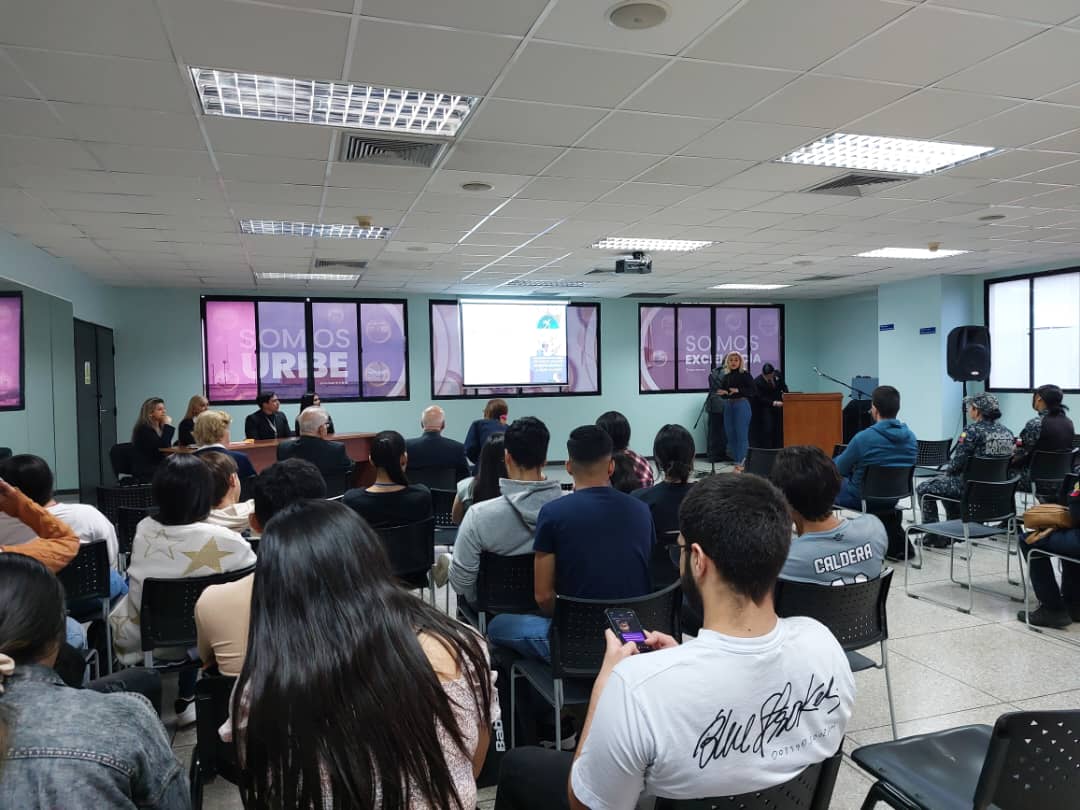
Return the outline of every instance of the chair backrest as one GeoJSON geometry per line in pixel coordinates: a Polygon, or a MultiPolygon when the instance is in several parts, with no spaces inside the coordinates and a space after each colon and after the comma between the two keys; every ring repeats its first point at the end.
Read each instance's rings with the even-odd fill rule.
{"type": "Polygon", "coordinates": [[[404,578],[429,571],[434,563],[434,518],[430,517],[414,523],[376,529],[376,532],[382,540],[395,575],[404,578]]]}
{"type": "Polygon", "coordinates": [[[134,450],[134,445],[129,442],[114,444],[109,451],[109,459],[115,476],[118,480],[121,476],[129,476],[134,475],[134,462],[133,458],[134,450]]]}
{"type": "Polygon", "coordinates": [[[841,749],[835,754],[822,762],[809,766],[788,782],[762,790],[734,796],[685,800],[658,798],[654,810],[827,810],[830,804],[843,754],[841,749]]]}
{"type": "Polygon", "coordinates": [[[143,585],[139,622],[141,634],[141,648],[144,652],[152,650],[156,647],[189,647],[195,645],[197,635],[194,614],[195,603],[207,587],[241,579],[254,571],[254,566],[239,570],[206,576],[177,579],[146,578],[143,585]]]}
{"type": "Polygon", "coordinates": [[[888,633],[886,603],[893,571],[888,568],[877,579],[840,586],[818,583],[812,583],[778,580],[774,596],[777,616],[806,616],[816,619],[828,628],[846,651],[854,651],[887,639],[888,633]]]}
{"type": "MultiPolygon", "coordinates": [[[[336,498],[344,494],[348,488],[348,484],[351,473],[343,471],[338,473],[322,473],[326,487],[326,498],[336,498]]],[[[252,478],[252,486],[253,488],[254,478],[252,478]]]]}
{"type": "Polygon", "coordinates": [[[869,501],[885,500],[892,501],[899,500],[911,496],[913,492],[913,486],[914,466],[882,466],[872,465],[867,467],[861,490],[863,501],[869,501]]]}
{"type": "Polygon", "coordinates": [[[997,719],[975,792],[973,807],[979,810],[992,806],[1001,810],[1071,810],[1076,807],[1080,786],[1080,711],[1074,710],[1016,712],[1004,714],[997,719]]]}
{"type": "Polygon", "coordinates": [[[768,477],[779,451],[778,449],[770,449],[749,447],[748,449],[744,467],[744,472],[758,475],[762,477],[768,477]]]}
{"type": "Polygon", "coordinates": [[[97,507],[115,526],[118,521],[118,507],[135,507],[144,508],[154,506],[151,484],[137,484],[132,486],[108,487],[98,486],[96,491],[97,497],[97,507]]]}
{"type": "Polygon", "coordinates": [[[985,481],[969,480],[965,481],[961,499],[960,516],[965,523],[996,523],[1015,517],[1016,512],[1015,493],[1019,478],[1013,477],[1006,481],[985,481]]]}
{"type": "Polygon", "coordinates": [[[1059,488],[1056,502],[1062,505],[1067,505],[1067,499],[1075,487],[1080,479],[1080,473],[1070,473],[1064,477],[1059,488]]]}
{"type": "Polygon", "coordinates": [[[846,444],[834,444],[832,454],[832,458],[834,459],[841,455],[847,448],[849,446],[846,444]]]}
{"type": "Polygon", "coordinates": [[[609,600],[582,599],[556,595],[551,631],[551,661],[554,678],[579,677],[593,677],[599,672],[605,650],[604,630],[610,626],[604,610],[616,607],[633,609],[645,630],[657,630],[678,638],[681,597],[680,584],[676,582],[664,589],[641,597],[609,600]]]}
{"type": "Polygon", "coordinates": [[[117,510],[116,524],[119,549],[120,554],[130,555],[132,549],[133,541],[136,531],[139,522],[146,517],[157,514],[159,508],[155,506],[142,507],[126,506],[119,506],[117,510]]]}
{"type": "Polygon", "coordinates": [[[67,601],[69,605],[75,602],[92,599],[106,599],[110,596],[109,579],[110,564],[107,541],[103,538],[81,545],[74,559],[56,575],[64,587],[67,601]]]}
{"type": "Polygon", "coordinates": [[[240,489],[239,500],[244,501],[251,500],[254,496],[254,487],[257,476],[249,476],[240,479],[240,489]]]}
{"type": "Polygon", "coordinates": [[[1008,468],[1010,457],[992,457],[974,456],[968,459],[962,475],[964,480],[970,480],[988,482],[1002,482],[1008,479],[1009,475],[1008,468]]]}
{"type": "Polygon", "coordinates": [[[952,439],[936,440],[927,440],[917,439],[917,457],[916,464],[920,466],[939,466],[948,463],[952,443],[952,439]]]}
{"type": "Polygon", "coordinates": [[[439,489],[431,489],[433,513],[436,528],[455,528],[452,518],[452,513],[453,505],[456,495],[455,490],[439,489]]]}
{"type": "Polygon", "coordinates": [[[220,675],[202,677],[197,681],[195,698],[196,712],[196,740],[198,769],[204,781],[209,781],[219,774],[234,784],[239,777],[234,744],[222,741],[217,730],[229,719],[230,699],[237,678],[220,675]]]}
{"type": "Polygon", "coordinates": [[[1074,454],[1074,450],[1060,450],[1056,451],[1036,450],[1032,455],[1029,470],[1029,477],[1033,482],[1044,481],[1057,483],[1066,475],[1070,473],[1072,469],[1074,454]]]}
{"type": "Polygon", "coordinates": [[[534,595],[534,553],[509,556],[504,556],[485,551],[481,553],[477,581],[477,610],[487,613],[524,613],[537,610],[534,595]]]}
{"type": "Polygon", "coordinates": [[[408,468],[406,472],[409,482],[416,484],[424,484],[430,489],[455,490],[457,481],[456,470],[452,467],[422,467],[420,468],[408,468]]]}

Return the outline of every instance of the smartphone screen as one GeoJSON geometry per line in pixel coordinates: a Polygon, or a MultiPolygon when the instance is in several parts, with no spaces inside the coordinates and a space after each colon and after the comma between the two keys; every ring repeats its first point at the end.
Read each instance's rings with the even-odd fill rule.
{"type": "Polygon", "coordinates": [[[630,609],[613,608],[605,611],[612,629],[623,643],[633,643],[637,645],[639,652],[647,652],[652,650],[645,643],[645,632],[635,612],[630,609]]]}

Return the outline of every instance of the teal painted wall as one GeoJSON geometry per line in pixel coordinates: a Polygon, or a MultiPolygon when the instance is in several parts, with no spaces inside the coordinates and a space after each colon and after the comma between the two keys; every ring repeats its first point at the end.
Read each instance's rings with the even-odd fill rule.
{"type": "MultiPolygon", "coordinates": [[[[879,364],[877,322],[878,301],[876,292],[816,301],[816,329],[817,337],[815,363],[823,372],[848,383],[855,375],[877,376],[879,364]]],[[[845,390],[825,378],[817,377],[815,391],[827,391],[845,390]]]]}

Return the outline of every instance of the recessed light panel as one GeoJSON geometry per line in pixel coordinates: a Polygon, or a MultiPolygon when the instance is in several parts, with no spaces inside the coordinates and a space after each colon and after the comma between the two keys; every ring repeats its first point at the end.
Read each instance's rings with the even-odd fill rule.
{"type": "Polygon", "coordinates": [[[374,239],[390,239],[392,229],[378,226],[362,227],[357,225],[341,224],[315,224],[311,223],[246,219],[240,221],[241,233],[253,235],[268,235],[295,236],[319,238],[374,239]]]}
{"type": "Polygon", "coordinates": [[[609,237],[599,240],[590,247],[603,250],[631,250],[669,252],[688,252],[697,250],[715,243],[711,241],[677,240],[638,238],[609,237]]]}
{"type": "Polygon", "coordinates": [[[995,151],[995,147],[843,133],[835,133],[795,150],[779,158],[780,162],[827,167],[846,168],[914,175],[932,174],[984,156],[995,151]]]}
{"type": "Polygon", "coordinates": [[[475,97],[423,90],[371,86],[346,82],[302,79],[192,67],[190,71],[205,114],[229,117],[314,124],[386,132],[453,137],[479,100],[475,97]]]}
{"type": "Polygon", "coordinates": [[[358,274],[293,273],[273,272],[256,272],[255,275],[258,280],[285,280],[308,281],[345,282],[354,283],[362,277],[358,274]]]}
{"type": "Polygon", "coordinates": [[[728,283],[713,286],[712,289],[723,290],[774,290],[791,286],[787,284],[741,283],[728,283]]]}
{"type": "Polygon", "coordinates": [[[859,257],[870,258],[915,259],[935,259],[946,258],[971,252],[966,250],[947,250],[943,249],[933,250],[922,248],[910,248],[887,247],[866,252],[855,255],[859,257]]]}

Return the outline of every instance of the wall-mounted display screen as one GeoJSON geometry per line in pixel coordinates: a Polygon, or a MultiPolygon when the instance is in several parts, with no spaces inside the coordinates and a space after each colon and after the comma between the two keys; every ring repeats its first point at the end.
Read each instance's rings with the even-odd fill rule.
{"type": "Polygon", "coordinates": [[[24,365],[22,319],[22,293],[0,293],[0,410],[18,410],[25,408],[24,395],[24,365]]]}

